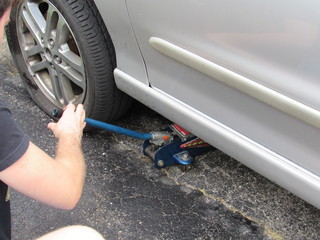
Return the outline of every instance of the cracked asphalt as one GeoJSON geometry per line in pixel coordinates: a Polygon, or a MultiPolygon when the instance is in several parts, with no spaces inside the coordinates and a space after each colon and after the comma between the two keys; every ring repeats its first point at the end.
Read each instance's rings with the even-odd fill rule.
{"type": "MultiPolygon", "coordinates": [[[[87,163],[87,176],[83,196],[76,208],[71,211],[58,210],[44,205],[13,191],[12,202],[13,240],[22,240],[33,239],[55,229],[68,225],[79,224],[90,226],[102,233],[106,239],[253,239],[320,239],[320,211],[312,206],[231,158],[219,150],[210,152],[197,158],[191,171],[184,172],[176,165],[163,170],[155,169],[152,164],[142,153],[142,141],[113,133],[100,131],[96,133],[84,134],[83,145],[87,163]]],[[[55,141],[53,136],[45,127],[52,120],[35,105],[25,90],[14,66],[5,42],[0,47],[0,76],[0,96],[9,105],[16,120],[29,136],[31,140],[52,156],[54,155],[55,141]]],[[[140,104],[136,102],[126,116],[113,124],[143,132],[159,129],[167,124],[168,120],[140,104]]]]}

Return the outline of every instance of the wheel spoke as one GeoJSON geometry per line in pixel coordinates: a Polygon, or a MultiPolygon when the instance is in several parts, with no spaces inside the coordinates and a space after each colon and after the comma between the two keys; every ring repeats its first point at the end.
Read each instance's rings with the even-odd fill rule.
{"type": "Polygon", "coordinates": [[[73,52],[69,49],[68,45],[64,44],[66,45],[61,46],[60,49],[60,56],[65,64],[74,69],[74,70],[79,72],[79,73],[84,75],[84,71],[85,72],[83,63],[82,58],[73,52]]]}
{"type": "Polygon", "coordinates": [[[60,72],[67,77],[69,81],[73,82],[73,83],[82,89],[86,88],[85,87],[85,78],[80,74],[76,71],[68,66],[65,67],[65,66],[60,65],[59,68],[59,72],[60,72]]]}
{"type": "Polygon", "coordinates": [[[77,55],[70,51],[65,51],[60,55],[62,64],[59,65],[59,70],[66,76],[75,84],[80,87],[83,88],[85,87],[85,76],[84,72],[85,72],[83,64],[81,57],[77,56],[77,55]]]}
{"type": "Polygon", "coordinates": [[[76,99],[76,97],[72,89],[71,83],[67,77],[60,73],[58,73],[53,79],[52,83],[53,91],[57,101],[58,101],[63,105],[65,105],[69,103],[75,103],[76,99]]]}
{"type": "Polygon", "coordinates": [[[51,36],[52,33],[56,31],[56,26],[58,18],[58,14],[57,13],[53,7],[49,5],[49,7],[47,11],[46,22],[45,36],[47,40],[49,40],[51,36]]]}
{"type": "Polygon", "coordinates": [[[32,72],[35,73],[39,72],[40,71],[48,69],[49,64],[48,63],[47,61],[40,61],[42,62],[33,63],[35,64],[30,63],[30,67],[32,72]]]}
{"type": "Polygon", "coordinates": [[[43,50],[41,46],[39,45],[34,45],[36,46],[29,47],[25,49],[26,56],[29,57],[39,54],[41,54],[43,50]]]}
{"type": "Polygon", "coordinates": [[[30,32],[33,36],[35,40],[39,43],[41,42],[41,38],[44,34],[46,26],[46,22],[43,16],[38,7],[38,4],[27,2],[23,7],[22,16],[23,20],[30,32]]]}
{"type": "Polygon", "coordinates": [[[56,33],[56,41],[59,45],[60,46],[66,44],[71,35],[70,31],[64,19],[63,18],[59,18],[59,20],[57,24],[56,33]]]}
{"type": "Polygon", "coordinates": [[[52,70],[49,70],[50,75],[51,79],[52,87],[52,91],[57,102],[58,102],[63,105],[65,105],[65,100],[62,95],[62,90],[60,84],[61,81],[57,75],[56,72],[51,69],[52,70]]]}
{"type": "Polygon", "coordinates": [[[62,97],[64,100],[64,104],[73,103],[74,103],[75,99],[75,95],[73,93],[72,87],[70,82],[63,74],[59,74],[58,78],[59,80],[62,96],[62,97]]]}

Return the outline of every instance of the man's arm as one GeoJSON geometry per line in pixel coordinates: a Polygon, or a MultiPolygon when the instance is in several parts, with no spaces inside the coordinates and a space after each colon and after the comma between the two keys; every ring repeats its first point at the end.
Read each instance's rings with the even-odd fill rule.
{"type": "Polygon", "coordinates": [[[0,173],[0,179],[16,190],[30,197],[52,206],[65,209],[72,209],[76,204],[80,198],[83,188],[85,172],[85,164],[81,146],[82,132],[85,125],[84,119],[86,115],[81,104],[76,109],[74,105],[68,105],[61,118],[58,123],[51,123],[47,126],[54,134],[58,140],[55,159],[52,158],[31,142],[25,154],[16,162],[5,170],[0,173]]]}

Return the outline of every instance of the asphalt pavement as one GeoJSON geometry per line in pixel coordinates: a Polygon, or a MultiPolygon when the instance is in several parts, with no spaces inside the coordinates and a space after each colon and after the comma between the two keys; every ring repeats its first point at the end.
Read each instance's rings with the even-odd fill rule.
{"type": "MultiPolygon", "coordinates": [[[[84,135],[83,146],[87,163],[87,176],[83,196],[75,209],[68,211],[51,208],[13,191],[12,196],[12,208],[13,240],[31,240],[48,232],[67,225],[81,224],[95,228],[108,239],[213,239],[320,239],[320,210],[312,206],[218,150],[210,152],[197,158],[192,169],[185,173],[179,166],[173,166],[163,170],[155,169],[149,159],[142,154],[142,141],[114,133],[100,131],[84,135]]],[[[5,42],[0,47],[0,96],[11,108],[14,117],[33,142],[49,154],[54,155],[55,139],[45,126],[52,120],[35,105],[24,88],[15,68],[5,42]]],[[[135,103],[126,116],[114,123],[123,127],[143,132],[147,132],[159,129],[169,123],[166,119],[139,103],[135,103]]]]}

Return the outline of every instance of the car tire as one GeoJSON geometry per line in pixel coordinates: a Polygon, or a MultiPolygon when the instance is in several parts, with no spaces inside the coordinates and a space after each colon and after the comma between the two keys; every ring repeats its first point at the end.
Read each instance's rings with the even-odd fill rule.
{"type": "Polygon", "coordinates": [[[77,104],[81,103],[85,106],[87,116],[101,121],[114,121],[123,115],[131,105],[132,99],[116,87],[113,74],[116,64],[115,51],[111,39],[93,0],[24,0],[12,11],[10,23],[6,30],[9,47],[23,82],[35,103],[48,114],[52,116],[53,109],[61,109],[69,103],[77,104]]]}

